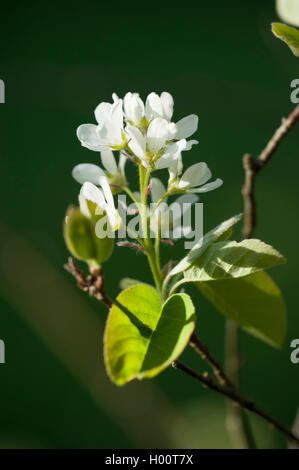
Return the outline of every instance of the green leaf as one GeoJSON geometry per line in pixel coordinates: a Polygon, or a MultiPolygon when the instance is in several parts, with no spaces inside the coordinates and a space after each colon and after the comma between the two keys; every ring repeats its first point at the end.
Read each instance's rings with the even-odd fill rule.
{"type": "Polygon", "coordinates": [[[142,281],[131,278],[126,277],[126,278],[121,279],[119,285],[122,291],[130,287],[140,284],[147,284],[142,282],[142,281]]]}
{"type": "Polygon", "coordinates": [[[143,284],[131,287],[120,293],[110,311],[106,326],[104,339],[105,345],[105,362],[108,374],[112,381],[118,385],[122,385],[135,378],[141,379],[155,376],[169,365],[181,354],[187,344],[195,326],[195,315],[194,307],[190,298],[187,294],[176,294],[168,298],[163,306],[157,291],[152,287],[143,284]]]}
{"type": "Polygon", "coordinates": [[[248,239],[240,242],[230,241],[215,243],[208,248],[200,258],[199,258],[184,272],[185,282],[206,281],[218,280],[243,277],[254,273],[280,264],[285,262],[285,258],[276,250],[272,247],[257,239],[248,239]]]}
{"type": "Polygon", "coordinates": [[[188,252],[187,256],[182,259],[171,271],[168,276],[172,276],[181,272],[187,269],[206,251],[209,246],[219,240],[224,240],[227,238],[229,238],[232,232],[232,227],[242,218],[242,214],[238,214],[223,222],[219,225],[210,231],[188,252]]]}
{"type": "Polygon", "coordinates": [[[280,23],[272,23],[272,31],[276,37],[277,37],[286,43],[290,48],[295,56],[299,57],[299,30],[290,26],[280,23]]]}
{"type": "Polygon", "coordinates": [[[98,265],[107,260],[110,256],[113,250],[114,242],[114,238],[105,238],[101,239],[96,236],[95,229],[95,225],[93,220],[88,218],[81,213],[80,209],[72,206],[68,209],[65,220],[63,229],[65,242],[72,255],[81,260],[98,265]]]}
{"type": "Polygon", "coordinates": [[[285,305],[280,290],[271,278],[265,272],[261,271],[246,277],[231,280],[204,282],[199,282],[196,285],[205,297],[223,314],[235,322],[241,327],[250,333],[264,340],[274,346],[280,347],[284,339],[286,331],[286,316],[285,305]]]}

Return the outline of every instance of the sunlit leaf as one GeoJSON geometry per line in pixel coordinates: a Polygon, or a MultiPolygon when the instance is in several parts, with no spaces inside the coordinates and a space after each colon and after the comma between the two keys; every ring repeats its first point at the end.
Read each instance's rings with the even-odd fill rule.
{"type": "Polygon", "coordinates": [[[276,37],[277,37],[286,43],[290,48],[295,56],[299,57],[299,30],[285,24],[279,23],[272,23],[272,31],[276,37]]]}
{"type": "Polygon", "coordinates": [[[219,225],[206,234],[204,236],[188,253],[171,271],[168,276],[172,276],[181,272],[189,268],[195,260],[200,257],[211,244],[219,240],[224,240],[230,236],[232,232],[232,227],[242,218],[242,214],[238,214],[223,222],[219,225]]]}
{"type": "Polygon", "coordinates": [[[116,299],[116,303],[110,310],[105,332],[105,361],[108,375],[115,384],[122,385],[135,378],[141,379],[155,376],[169,365],[181,354],[188,342],[195,325],[194,307],[190,298],[187,294],[176,294],[170,297],[163,305],[157,292],[153,287],[141,284],[129,288],[121,293],[116,299]]]}
{"type": "Polygon", "coordinates": [[[63,229],[65,242],[72,255],[81,260],[83,260],[89,263],[93,263],[100,264],[108,259],[113,251],[114,239],[108,237],[101,239],[96,236],[94,221],[82,214],[79,208],[74,207],[70,207],[67,212],[63,229]]]}
{"type": "Polygon", "coordinates": [[[126,278],[121,279],[119,285],[122,291],[130,287],[132,287],[136,285],[143,284],[142,281],[131,278],[126,277],[126,278]]]}
{"type": "Polygon", "coordinates": [[[271,278],[266,273],[261,271],[246,277],[231,280],[204,282],[195,283],[202,293],[216,308],[220,312],[235,322],[241,327],[256,336],[277,347],[281,346],[285,336],[286,330],[286,316],[285,305],[280,290],[271,278]]]}
{"type": "Polygon", "coordinates": [[[256,239],[248,239],[240,242],[230,241],[221,242],[212,244],[184,273],[186,282],[207,281],[227,279],[243,277],[254,273],[280,264],[285,262],[285,258],[276,250],[272,247],[261,241],[256,239]]]}

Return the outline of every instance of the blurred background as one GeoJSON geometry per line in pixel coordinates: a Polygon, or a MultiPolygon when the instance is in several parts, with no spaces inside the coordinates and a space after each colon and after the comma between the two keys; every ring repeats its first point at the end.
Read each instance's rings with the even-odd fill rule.
{"type": "MultiPolygon", "coordinates": [[[[94,121],[93,110],[100,101],[110,101],[112,92],[122,96],[128,91],[138,91],[144,99],[150,91],[173,93],[175,103],[175,120],[191,113],[199,114],[198,146],[184,156],[190,162],[207,161],[215,177],[222,177],[225,184],[219,189],[202,197],[204,204],[204,232],[242,209],[241,186],[243,181],[242,156],[244,152],[258,154],[281,121],[295,106],[290,102],[290,81],[299,77],[298,61],[283,43],[273,37],[269,22],[278,20],[273,0],[242,2],[235,0],[142,3],[134,0],[124,4],[86,0],[82,2],[47,2],[11,2],[2,7],[0,75],[6,86],[6,103],[0,105],[1,134],[0,293],[0,337],[6,345],[6,364],[0,364],[0,448],[23,448],[228,448],[233,446],[225,429],[225,401],[180,372],[170,368],[151,381],[133,382],[119,389],[109,382],[103,367],[102,342],[106,308],[77,289],[74,280],[62,269],[68,255],[62,236],[62,223],[67,206],[77,201],[79,186],[71,177],[72,166],[82,162],[97,163],[98,155],[80,146],[75,134],[78,124],[94,121]]],[[[242,360],[241,387],[247,395],[288,426],[293,424],[299,400],[299,366],[290,362],[290,340],[299,337],[298,292],[298,164],[298,126],[283,143],[269,166],[258,178],[259,223],[255,235],[278,248],[289,259],[287,264],[273,270],[271,274],[284,293],[288,311],[288,334],[282,350],[276,350],[246,333],[241,333],[242,360]]],[[[112,297],[118,293],[120,279],[128,275],[147,282],[151,278],[144,259],[127,248],[118,247],[104,267],[108,292],[112,297]]],[[[219,360],[223,361],[225,319],[195,290],[188,287],[195,300],[198,318],[198,332],[219,360]]],[[[256,417],[252,421],[259,447],[278,448],[287,446],[285,440],[256,417]]],[[[183,355],[184,362],[201,369],[199,357],[188,348],[183,355]]],[[[134,178],[136,169],[128,165],[128,173],[134,178]]],[[[166,255],[170,258],[173,248],[165,246],[166,255]]],[[[175,257],[185,255],[181,245],[175,257]]]]}

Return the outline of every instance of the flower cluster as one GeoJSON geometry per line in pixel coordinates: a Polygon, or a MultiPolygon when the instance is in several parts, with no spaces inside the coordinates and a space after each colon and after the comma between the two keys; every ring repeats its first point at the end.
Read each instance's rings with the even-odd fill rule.
{"type": "Polygon", "coordinates": [[[77,134],[82,145],[94,151],[120,150],[125,149],[140,163],[146,168],[157,169],[168,168],[175,164],[182,151],[191,149],[192,145],[199,143],[194,140],[186,141],[197,129],[199,118],[195,115],[190,115],[175,123],[171,121],[173,113],[173,97],[165,91],[159,96],[155,93],[149,93],[145,105],[137,93],[128,92],[123,100],[113,93],[114,103],[100,103],[95,110],[95,118],[99,124],[83,124],[77,129],[77,134]]]}
{"type": "MultiPolygon", "coordinates": [[[[206,163],[202,162],[190,166],[183,174],[182,152],[190,150],[197,140],[187,140],[198,128],[198,117],[194,114],[184,117],[176,123],[172,121],[174,103],[171,95],[165,91],[159,95],[153,92],[148,95],[145,104],[137,93],[128,92],[123,99],[113,93],[113,103],[102,102],[95,108],[95,117],[98,124],[85,124],[78,126],[77,135],[82,145],[93,151],[100,152],[103,169],[94,164],[79,164],[73,170],[73,177],[82,185],[81,198],[89,199],[106,211],[112,227],[117,225],[118,218],[113,200],[113,193],[122,192],[128,187],[125,174],[125,166],[126,160],[130,159],[150,173],[155,170],[169,169],[169,178],[167,190],[160,184],[159,199],[153,197],[158,206],[162,200],[166,201],[167,197],[173,194],[201,193],[210,191],[219,187],[223,181],[219,179],[207,184],[212,175],[206,163]],[[119,151],[119,160],[117,164],[113,151],[119,151]]],[[[157,178],[152,178],[152,183],[157,188],[157,178]]],[[[197,198],[191,197],[192,202],[197,198]]]]}

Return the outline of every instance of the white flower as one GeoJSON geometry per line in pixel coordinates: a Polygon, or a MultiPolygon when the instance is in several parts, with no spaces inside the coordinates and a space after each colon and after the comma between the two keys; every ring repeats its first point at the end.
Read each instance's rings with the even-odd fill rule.
{"type": "MultiPolygon", "coordinates": [[[[88,217],[90,217],[90,213],[87,205],[86,200],[90,201],[96,204],[101,209],[106,212],[108,220],[112,230],[118,230],[120,218],[115,208],[113,197],[112,193],[110,189],[109,183],[105,175],[101,175],[98,171],[99,176],[99,180],[98,184],[100,185],[102,189],[100,189],[91,182],[86,182],[82,185],[79,197],[80,205],[81,212],[88,217]]],[[[97,170],[101,170],[99,166],[97,170]]]]}
{"type": "MultiPolygon", "coordinates": [[[[120,154],[118,166],[117,164],[112,151],[111,150],[101,151],[101,158],[102,164],[105,170],[104,172],[98,165],[92,164],[82,164],[76,165],[73,169],[72,174],[73,178],[81,184],[88,181],[94,184],[99,185],[99,177],[104,174],[108,178],[109,182],[112,187],[120,187],[126,184],[125,169],[125,165],[127,157],[121,153],[120,154]]],[[[118,192],[116,190],[112,192],[118,192]]]]}
{"type": "Polygon", "coordinates": [[[145,110],[143,101],[140,98],[138,93],[133,93],[129,92],[125,95],[123,105],[124,103],[124,111],[126,119],[132,123],[134,125],[138,125],[144,116],[144,112],[145,110]]]}
{"type": "Polygon", "coordinates": [[[145,117],[149,122],[155,118],[160,117],[170,121],[172,117],[173,111],[173,107],[174,105],[172,96],[168,92],[163,92],[159,97],[156,93],[152,92],[148,96],[146,100],[145,111],[145,117]]]}
{"type": "Polygon", "coordinates": [[[176,142],[171,143],[166,147],[164,153],[158,159],[155,164],[155,168],[158,169],[169,168],[175,166],[180,166],[181,154],[182,151],[186,151],[191,149],[193,145],[199,143],[195,140],[186,141],[186,139],[182,139],[176,142]]]}
{"type": "Polygon", "coordinates": [[[186,116],[176,123],[176,131],[175,138],[179,140],[180,139],[186,139],[195,133],[197,129],[198,125],[198,116],[193,114],[193,115],[186,116]]]}
{"type": "Polygon", "coordinates": [[[203,193],[211,191],[219,187],[223,184],[223,181],[219,178],[212,182],[208,183],[207,182],[212,176],[212,174],[206,163],[202,162],[195,164],[191,166],[184,172],[182,176],[178,182],[174,183],[179,192],[194,193],[203,193]]]}
{"type": "Polygon", "coordinates": [[[78,138],[83,146],[94,151],[104,151],[110,148],[115,149],[120,149],[125,146],[126,142],[123,130],[123,119],[122,100],[113,94],[114,104],[104,102],[100,103],[95,110],[95,115],[98,125],[92,124],[84,124],[78,127],[77,132],[78,138]]]}
{"type": "Polygon", "coordinates": [[[114,92],[113,96],[114,104],[104,102],[99,104],[95,111],[95,115],[99,125],[89,124],[82,124],[77,130],[77,134],[82,145],[93,151],[103,151],[121,149],[126,147],[126,151],[130,152],[137,162],[147,168],[156,169],[168,168],[175,165],[181,157],[181,152],[188,150],[198,141],[193,140],[188,142],[187,140],[197,129],[199,118],[195,115],[190,115],[180,120],[176,124],[171,122],[174,104],[172,96],[166,92],[162,92],[160,96],[153,92],[147,95],[145,106],[138,93],[127,92],[122,102],[114,92]],[[126,127],[122,126],[125,117],[126,127]]]}
{"type": "MultiPolygon", "coordinates": [[[[147,214],[150,219],[150,228],[152,233],[156,235],[159,233],[163,237],[169,238],[172,231],[173,238],[177,239],[188,235],[193,228],[190,226],[182,226],[184,215],[190,208],[190,205],[198,200],[198,196],[188,194],[179,196],[175,201],[168,206],[167,203],[167,197],[157,207],[157,204],[165,194],[166,190],[162,182],[157,178],[151,178],[151,187],[150,192],[151,196],[152,206],[147,208],[147,214]]],[[[138,219],[140,219],[140,214],[136,215],[140,209],[137,204],[133,203],[128,206],[124,203],[122,203],[123,208],[125,209],[128,215],[133,215],[138,219]]],[[[140,205],[140,193],[134,191],[134,196],[140,205]]],[[[139,220],[139,226],[141,226],[141,222],[139,220]]]]}

